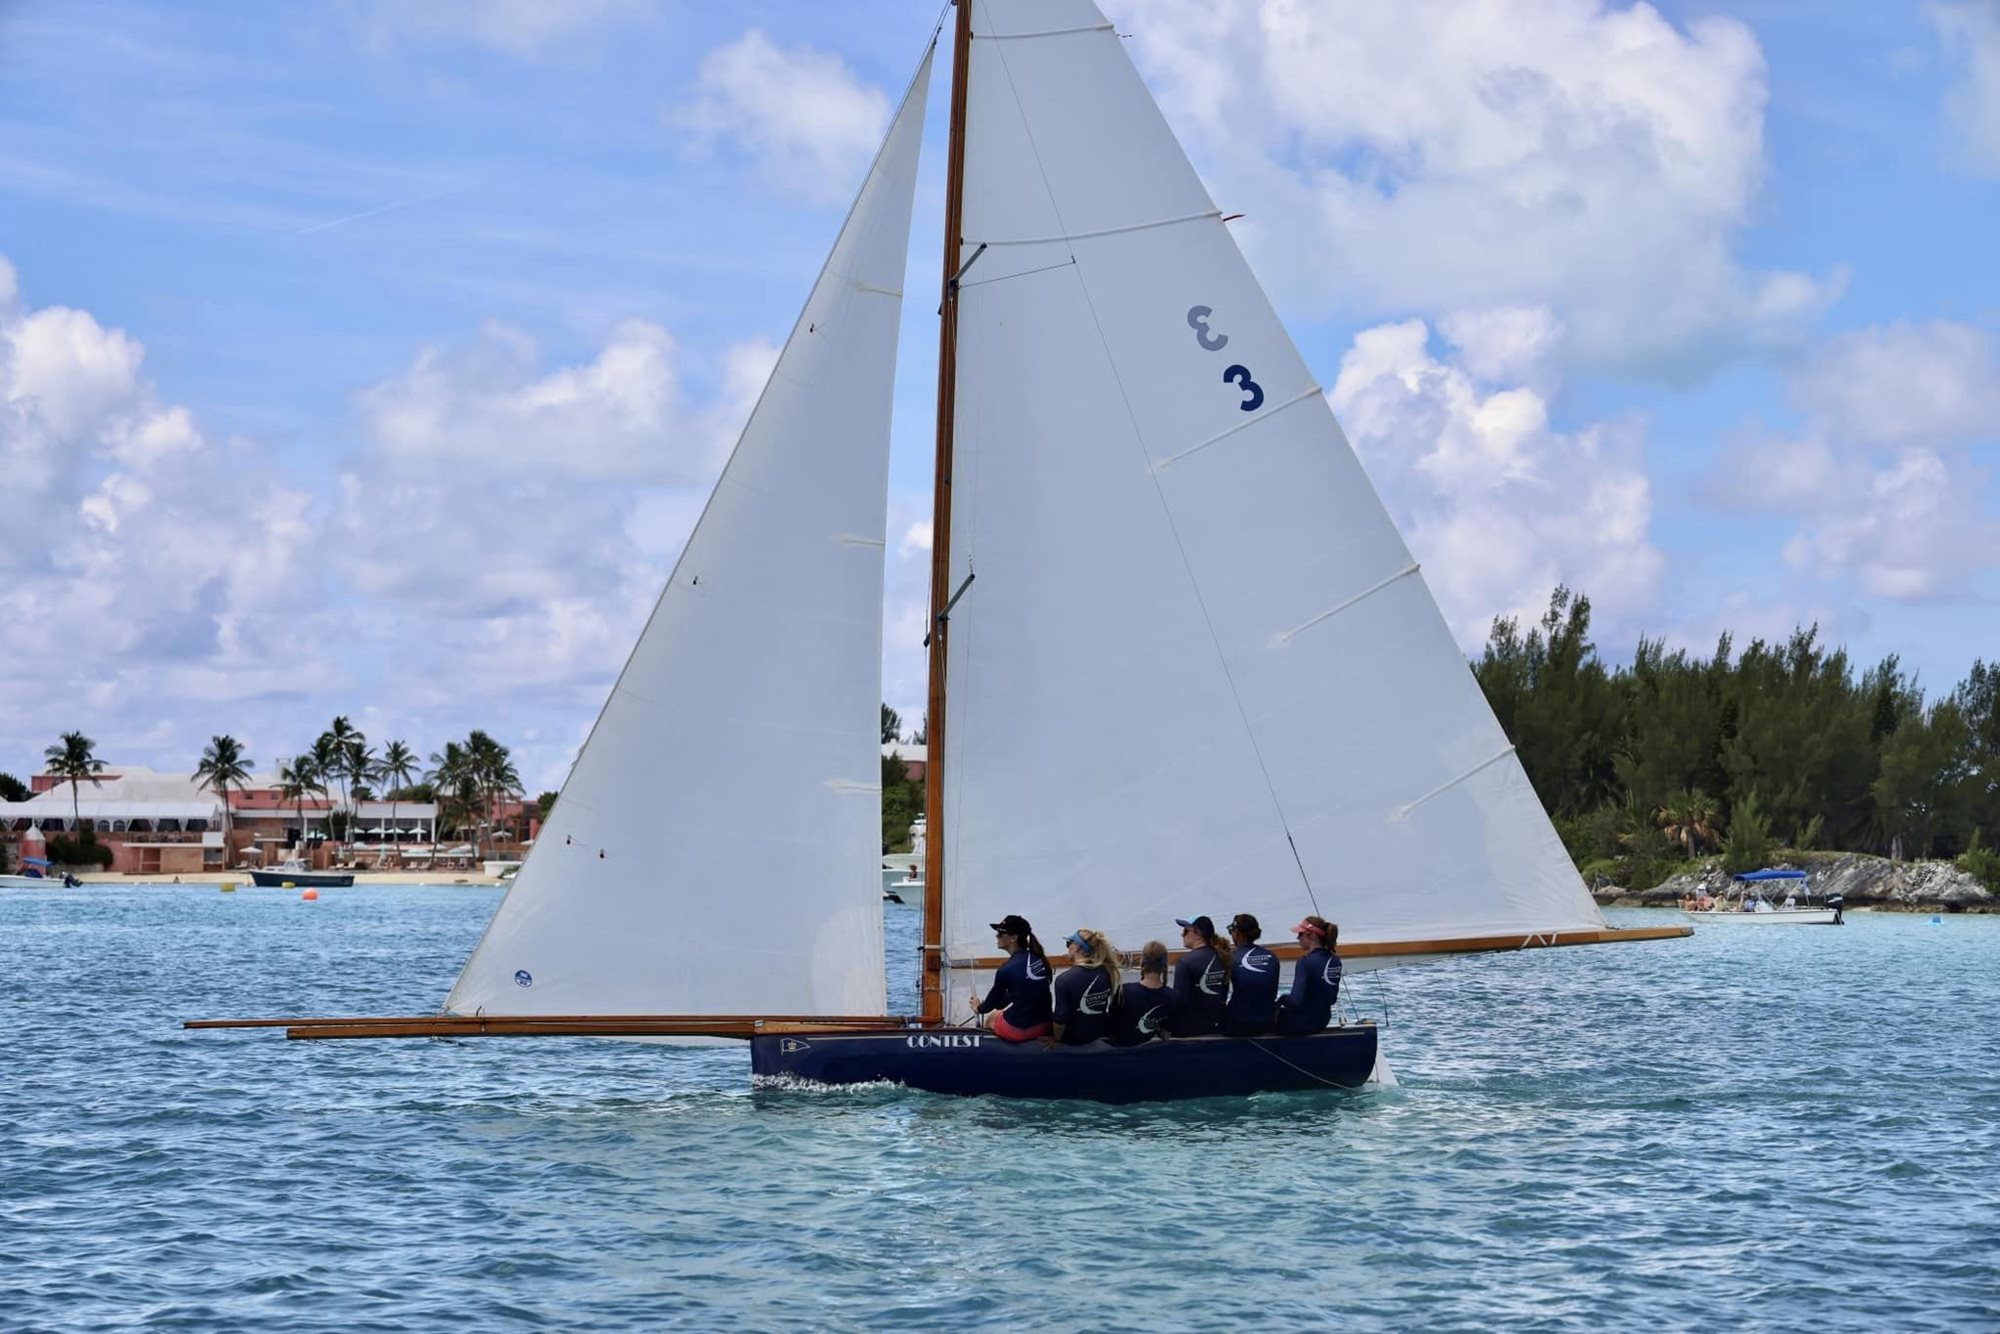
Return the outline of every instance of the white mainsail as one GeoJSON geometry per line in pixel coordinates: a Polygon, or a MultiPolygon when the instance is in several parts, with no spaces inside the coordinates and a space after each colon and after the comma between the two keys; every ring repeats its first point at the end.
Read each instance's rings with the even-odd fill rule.
{"type": "MultiPolygon", "coordinates": [[[[1304,363],[1111,28],[1091,0],[983,0],[974,7],[967,108],[950,588],[976,575],[951,617],[944,763],[945,959],[961,962],[993,953],[989,922],[1018,911],[1054,940],[1079,923],[1101,928],[1128,950],[1154,937],[1177,943],[1172,918],[1254,912],[1277,940],[1301,913],[1319,911],[1340,925],[1342,943],[1440,940],[1600,929],[1604,926],[1407,551],[1304,363]]],[[[960,1014],[970,969],[952,968],[947,1013],[960,1014]]]]}
{"type": "Polygon", "coordinates": [[[769,381],[636,647],[580,754],[535,847],[451,992],[446,1009],[455,1014],[869,1014],[886,1007],[879,879],[879,731],[881,611],[891,397],[913,193],[932,58],[927,54],[769,381]]]}

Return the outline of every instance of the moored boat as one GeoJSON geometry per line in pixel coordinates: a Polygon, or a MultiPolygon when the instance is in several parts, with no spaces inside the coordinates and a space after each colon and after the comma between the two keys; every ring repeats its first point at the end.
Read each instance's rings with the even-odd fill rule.
{"type": "Polygon", "coordinates": [[[264,887],[279,887],[287,885],[300,888],[351,887],[355,881],[352,872],[312,870],[301,861],[289,861],[273,867],[252,869],[250,873],[253,885],[264,887]]]}
{"type": "Polygon", "coordinates": [[[1702,924],[1757,925],[1843,925],[1844,898],[1838,894],[1816,900],[1807,872],[1796,869],[1766,869],[1734,875],[1730,891],[1712,898],[1704,897],[1681,902],[1681,910],[1690,918],[1702,924]],[[1767,895],[1767,889],[1784,888],[1786,897],[1775,904],[1767,895]]]}

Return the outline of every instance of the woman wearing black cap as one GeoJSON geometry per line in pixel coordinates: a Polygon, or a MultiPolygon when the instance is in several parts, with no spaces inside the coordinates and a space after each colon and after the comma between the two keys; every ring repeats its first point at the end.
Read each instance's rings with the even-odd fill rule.
{"type": "Polygon", "coordinates": [[[1254,915],[1239,912],[1229,923],[1228,930],[1235,947],[1230,969],[1231,983],[1223,1020],[1223,1031],[1231,1035],[1245,1036],[1270,1032],[1275,1021],[1279,980],[1279,961],[1271,951],[1256,943],[1262,929],[1254,915]]]}
{"type": "Polygon", "coordinates": [[[970,998],[975,1016],[992,1016],[983,1025],[1008,1042],[1021,1042],[1049,1035],[1051,1028],[1051,974],[1044,950],[1025,918],[1011,913],[993,925],[997,946],[1009,956],[996,972],[994,982],[983,1002],[976,997],[970,998]]]}
{"type": "Polygon", "coordinates": [[[1176,1009],[1172,1030],[1175,1037],[1190,1037],[1216,1033],[1220,1028],[1227,999],[1229,955],[1227,943],[1217,938],[1211,918],[1204,915],[1191,920],[1175,919],[1182,930],[1182,941],[1185,952],[1175,967],[1174,982],[1176,1009]]]}

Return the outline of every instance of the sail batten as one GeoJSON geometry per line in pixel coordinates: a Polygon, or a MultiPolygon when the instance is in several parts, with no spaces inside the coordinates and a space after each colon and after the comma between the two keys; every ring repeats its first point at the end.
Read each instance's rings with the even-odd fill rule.
{"type": "Polygon", "coordinates": [[[1128,947],[1172,932],[1172,917],[1251,910],[1276,930],[1315,905],[1358,942],[1596,932],[1604,928],[1428,590],[1305,364],[1115,36],[1029,43],[986,39],[1041,30],[1104,31],[1090,0],[989,0],[974,7],[961,263],[981,244],[990,247],[959,298],[953,585],[978,561],[980,592],[953,620],[944,762],[952,778],[943,831],[949,894],[943,952],[954,960],[983,954],[990,920],[1017,911],[1054,932],[1087,922],[1128,947]]]}
{"type": "Polygon", "coordinates": [[[446,1001],[453,1014],[870,1014],[886,1008],[879,878],[879,731],[881,608],[890,416],[902,286],[931,58],[927,53],[771,375],[530,855],[446,1001]]]}

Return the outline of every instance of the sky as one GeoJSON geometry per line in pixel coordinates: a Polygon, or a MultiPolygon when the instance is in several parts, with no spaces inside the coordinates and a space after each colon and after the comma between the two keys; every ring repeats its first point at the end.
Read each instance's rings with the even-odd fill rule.
{"type": "MultiPolygon", "coordinates": [[[[939,16],[935,4],[817,0],[344,0],[285,6],[0,0],[0,771],[29,774],[61,731],[84,730],[110,761],[190,770],[209,736],[232,733],[262,769],[306,747],[336,713],[427,754],[478,726],[510,746],[531,791],[559,786],[773,362],[939,16]]],[[[1935,696],[2000,651],[2000,0],[1621,4],[1603,0],[1110,0],[1104,6],[1293,333],[1470,655],[1496,615],[1536,616],[1559,581],[1592,597],[1600,648],[1616,661],[1644,634],[1699,651],[1813,624],[1865,665],[1892,654],[1935,696]]],[[[920,713],[946,85],[939,65],[918,188],[896,398],[885,597],[884,694],[912,720],[920,713]]]]}

